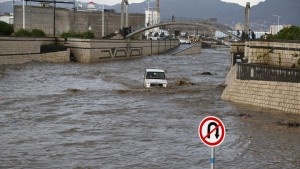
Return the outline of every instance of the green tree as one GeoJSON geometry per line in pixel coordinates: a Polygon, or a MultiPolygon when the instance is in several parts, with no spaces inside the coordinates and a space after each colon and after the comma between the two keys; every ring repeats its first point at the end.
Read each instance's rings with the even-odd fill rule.
{"type": "Polygon", "coordinates": [[[268,36],[268,39],[274,39],[291,40],[300,40],[300,27],[296,26],[293,25],[293,26],[288,27],[283,29],[279,31],[276,35],[268,36]]]}
{"type": "Polygon", "coordinates": [[[5,22],[1,21],[0,22],[0,36],[8,36],[12,34],[14,30],[13,31],[13,26],[5,22]]]}

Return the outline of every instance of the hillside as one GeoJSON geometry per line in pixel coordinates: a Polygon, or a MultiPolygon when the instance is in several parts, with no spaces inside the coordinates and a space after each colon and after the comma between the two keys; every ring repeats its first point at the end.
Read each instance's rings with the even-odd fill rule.
{"type": "MultiPolygon", "coordinates": [[[[233,24],[239,22],[244,22],[244,7],[237,4],[223,2],[219,0],[165,0],[161,2],[161,14],[162,18],[170,18],[173,14],[178,17],[206,18],[214,17],[218,18],[218,22],[225,24],[233,24]]],[[[269,26],[271,24],[277,24],[277,18],[272,15],[273,14],[282,16],[280,22],[284,24],[289,24],[300,25],[300,20],[298,19],[300,15],[300,4],[299,0],[267,0],[264,2],[262,2],[257,5],[251,7],[251,22],[258,24],[265,24],[269,26]]],[[[141,3],[137,4],[130,4],[130,12],[143,12],[146,7],[147,7],[147,3],[141,3]]],[[[120,11],[120,5],[111,6],[118,11],[120,11]]],[[[152,3],[153,8],[156,3],[152,3]]]]}
{"type": "MultiPolygon", "coordinates": [[[[200,18],[205,19],[213,17],[217,18],[219,23],[234,25],[239,22],[244,22],[244,7],[237,4],[223,2],[219,0],[162,0],[161,3],[161,18],[170,18],[173,14],[177,17],[200,18]]],[[[251,7],[251,22],[253,27],[259,26],[267,28],[272,24],[277,24],[277,18],[272,15],[274,14],[282,16],[280,19],[280,24],[289,24],[300,25],[300,18],[299,20],[300,12],[300,4],[299,0],[267,0],[264,2],[262,2],[255,6],[251,7]]],[[[134,3],[130,5],[129,9],[131,13],[144,13],[145,8],[147,8],[148,4],[144,2],[142,3],[134,3]]],[[[0,13],[8,12],[12,12],[12,1],[0,3],[0,13]]],[[[108,6],[105,8],[114,9],[120,12],[120,4],[112,6],[108,6]]],[[[155,2],[151,2],[151,7],[155,7],[155,2]]],[[[17,5],[21,3],[20,1],[17,1],[17,5]]],[[[80,2],[76,2],[77,4],[80,2]]]]}

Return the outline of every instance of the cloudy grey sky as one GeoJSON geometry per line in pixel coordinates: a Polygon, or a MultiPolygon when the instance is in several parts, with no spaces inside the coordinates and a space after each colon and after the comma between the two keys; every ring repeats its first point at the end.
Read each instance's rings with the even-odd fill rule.
{"type": "MultiPolygon", "coordinates": [[[[246,2],[250,2],[251,6],[255,5],[262,1],[266,1],[264,0],[221,0],[225,2],[230,2],[239,4],[243,6],[247,5],[246,4],[246,2]]],[[[121,0],[78,0],[84,2],[88,2],[92,1],[99,4],[114,5],[121,2],[121,0]]],[[[148,0],[129,0],[130,3],[137,3],[145,1],[150,1],[148,0]]],[[[0,0],[0,2],[8,1],[10,0],[0,0]]],[[[152,1],[156,1],[154,0],[149,0],[152,1]]],[[[15,0],[18,1],[20,0],[15,0]]],[[[164,0],[160,0],[162,1],[164,0]]]]}

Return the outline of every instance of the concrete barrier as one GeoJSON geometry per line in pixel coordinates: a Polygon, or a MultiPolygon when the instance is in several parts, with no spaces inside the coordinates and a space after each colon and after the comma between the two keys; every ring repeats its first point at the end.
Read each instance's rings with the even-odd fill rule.
{"type": "Polygon", "coordinates": [[[177,56],[188,55],[200,54],[201,52],[201,43],[197,43],[189,47],[176,52],[171,55],[173,55],[177,56]]]}
{"type": "Polygon", "coordinates": [[[74,56],[77,61],[81,63],[91,63],[100,62],[106,60],[125,59],[145,56],[149,55],[153,55],[163,53],[179,45],[179,41],[177,40],[148,41],[144,40],[114,40],[92,39],[80,39],[70,38],[66,41],[61,38],[37,38],[25,37],[21,38],[15,37],[0,37],[0,64],[14,64],[25,63],[34,60],[54,62],[66,62],[70,60],[70,55],[74,56]],[[41,45],[46,45],[53,44],[55,43],[59,43],[68,47],[70,50],[61,52],[41,53],[41,45]]]}
{"type": "Polygon", "coordinates": [[[20,64],[32,61],[43,61],[57,63],[62,63],[69,62],[70,56],[70,50],[63,51],[57,52],[45,53],[41,53],[40,49],[42,45],[46,45],[55,43],[63,43],[64,39],[46,38],[42,38],[22,37],[0,37],[0,64],[20,64]]]}
{"type": "Polygon", "coordinates": [[[179,40],[165,40],[161,41],[145,40],[129,40],[131,39],[123,40],[113,40],[91,39],[81,39],[69,38],[67,41],[69,47],[70,47],[72,55],[75,57],[78,62],[85,63],[91,63],[100,62],[106,60],[110,60],[131,58],[140,57],[149,55],[153,55],[163,53],[179,45],[179,40]]]}

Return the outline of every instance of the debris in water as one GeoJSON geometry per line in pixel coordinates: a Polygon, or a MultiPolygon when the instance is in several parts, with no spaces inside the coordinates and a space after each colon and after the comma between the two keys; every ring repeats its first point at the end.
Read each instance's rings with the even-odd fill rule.
{"type": "Polygon", "coordinates": [[[281,126],[293,127],[297,128],[295,127],[300,127],[300,123],[296,122],[277,122],[277,124],[281,126]]]}
{"type": "Polygon", "coordinates": [[[205,72],[201,73],[201,75],[212,75],[212,73],[210,72],[205,72]]]}
{"type": "Polygon", "coordinates": [[[178,86],[191,85],[195,85],[195,83],[191,82],[183,81],[185,80],[180,80],[177,85],[178,86]]]}
{"type": "Polygon", "coordinates": [[[251,115],[247,114],[240,114],[237,116],[240,116],[242,118],[248,118],[253,117],[251,115]]]}

